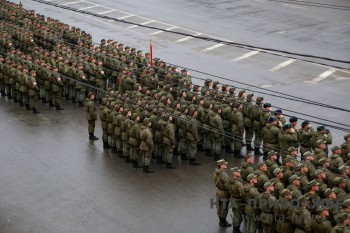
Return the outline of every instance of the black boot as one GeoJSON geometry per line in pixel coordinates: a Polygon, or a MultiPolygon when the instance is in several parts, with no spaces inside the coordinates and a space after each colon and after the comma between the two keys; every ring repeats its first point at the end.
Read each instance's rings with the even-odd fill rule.
{"type": "Polygon", "coordinates": [[[117,148],[114,146],[110,148],[112,148],[111,152],[112,150],[112,153],[118,153],[117,148]]]}
{"type": "Polygon", "coordinates": [[[110,149],[112,147],[109,146],[107,142],[103,142],[103,148],[106,149],[110,149]]]}
{"type": "Polygon", "coordinates": [[[22,101],[19,101],[19,106],[24,106],[24,105],[22,101]]]}
{"type": "Polygon", "coordinates": [[[184,152],[182,155],[181,153],[181,160],[189,160],[189,159],[184,152]]]}
{"type": "Polygon", "coordinates": [[[143,166],[143,172],[146,173],[154,173],[155,171],[148,166],[143,166]]]}
{"type": "Polygon", "coordinates": [[[166,163],[166,167],[164,168],[171,169],[176,169],[176,167],[171,163],[166,163]]]}
{"type": "Polygon", "coordinates": [[[44,102],[45,104],[49,102],[45,99],[47,98],[43,98],[41,99],[43,104],[44,102]]]}
{"type": "Polygon", "coordinates": [[[55,107],[55,105],[51,102],[53,101],[49,101],[49,107],[55,107]]]}
{"type": "Polygon", "coordinates": [[[10,93],[9,95],[8,93],[7,98],[9,99],[13,99],[13,98],[10,93]]]}
{"type": "Polygon", "coordinates": [[[240,150],[235,150],[234,153],[234,157],[237,158],[242,158],[245,157],[241,155],[240,150]]]}
{"type": "Polygon", "coordinates": [[[240,231],[240,227],[238,226],[235,227],[234,225],[233,229],[233,233],[243,233],[240,231]]]}
{"type": "Polygon", "coordinates": [[[28,110],[32,110],[32,109],[29,104],[26,104],[26,108],[24,109],[28,110]]]}
{"type": "Polygon", "coordinates": [[[223,217],[219,217],[220,221],[219,226],[222,227],[231,227],[231,223],[230,225],[226,220],[227,219],[223,217]]]}
{"type": "Polygon", "coordinates": [[[250,151],[253,151],[254,149],[254,147],[249,144],[248,144],[246,149],[250,151]]]}
{"type": "Polygon", "coordinates": [[[122,152],[123,151],[117,151],[118,157],[123,158],[125,157],[122,152]]]}
{"type": "Polygon", "coordinates": [[[157,160],[157,164],[165,164],[165,163],[162,158],[163,157],[158,157],[157,160]]]}
{"type": "Polygon", "coordinates": [[[56,105],[56,110],[65,110],[59,106],[61,105],[56,105]]]}
{"type": "Polygon", "coordinates": [[[262,155],[263,154],[260,150],[260,148],[255,148],[254,154],[257,155],[262,155]]]}
{"type": "Polygon", "coordinates": [[[129,158],[131,157],[125,157],[124,159],[125,163],[131,163],[133,161],[129,158]]]}
{"type": "Polygon", "coordinates": [[[37,114],[41,112],[39,111],[35,108],[33,108],[33,113],[37,114]]]}
{"type": "Polygon", "coordinates": [[[201,165],[201,163],[194,158],[190,158],[189,164],[192,165],[201,165]]]}
{"type": "Polygon", "coordinates": [[[76,102],[74,98],[72,98],[72,103],[76,103],[76,102]]]}
{"type": "Polygon", "coordinates": [[[89,139],[92,140],[98,140],[98,138],[93,134],[95,133],[89,133],[89,139]]]}
{"type": "Polygon", "coordinates": [[[79,107],[84,107],[84,104],[81,102],[79,102],[79,107]]]}
{"type": "Polygon", "coordinates": [[[19,102],[17,98],[14,98],[14,103],[18,103],[19,102]]]}
{"type": "Polygon", "coordinates": [[[133,160],[132,163],[132,167],[135,168],[141,168],[144,166],[140,166],[137,161],[133,160]]]}

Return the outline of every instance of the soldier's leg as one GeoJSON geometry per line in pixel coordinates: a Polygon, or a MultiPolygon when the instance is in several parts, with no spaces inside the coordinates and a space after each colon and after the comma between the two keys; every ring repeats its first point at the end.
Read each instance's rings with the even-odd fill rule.
{"type": "Polygon", "coordinates": [[[153,173],[154,171],[154,170],[150,168],[150,162],[152,158],[152,151],[141,151],[142,155],[143,171],[143,172],[148,173],[153,173]]]}
{"type": "Polygon", "coordinates": [[[254,148],[255,146],[255,154],[262,154],[262,152],[260,148],[262,143],[262,132],[260,131],[255,131],[254,148]]]}
{"type": "Polygon", "coordinates": [[[252,140],[254,135],[254,131],[253,128],[247,127],[245,127],[245,138],[247,146],[247,150],[253,150],[252,144],[252,140]]]}
{"type": "Polygon", "coordinates": [[[122,144],[121,137],[119,136],[115,136],[115,146],[118,154],[119,152],[121,155],[122,149],[122,144]]]}
{"type": "Polygon", "coordinates": [[[79,90],[79,95],[78,102],[80,107],[82,107],[85,105],[83,104],[85,100],[85,88],[83,88],[79,90]]]}
{"type": "Polygon", "coordinates": [[[61,106],[62,94],[62,90],[61,90],[57,92],[56,93],[56,101],[55,105],[57,110],[64,110],[59,106],[61,106]]]}
{"type": "Polygon", "coordinates": [[[29,97],[28,92],[24,92],[23,95],[23,103],[26,107],[26,110],[32,110],[29,104],[29,97]]]}
{"type": "Polygon", "coordinates": [[[130,161],[131,163],[130,154],[130,143],[129,145],[128,141],[123,141],[123,153],[125,160],[125,162],[129,163],[130,161]]]}
{"type": "Polygon", "coordinates": [[[172,163],[173,159],[173,147],[169,145],[166,145],[165,148],[165,153],[166,157],[165,159],[167,164],[170,163],[172,163]]]}
{"type": "Polygon", "coordinates": [[[33,110],[33,113],[40,113],[37,109],[38,95],[33,95],[35,96],[31,96],[32,101],[31,106],[33,110]]]}

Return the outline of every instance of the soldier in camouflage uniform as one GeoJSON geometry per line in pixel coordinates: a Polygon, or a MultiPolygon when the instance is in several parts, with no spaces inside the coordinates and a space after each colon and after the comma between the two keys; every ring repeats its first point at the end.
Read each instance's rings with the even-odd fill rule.
{"type": "Polygon", "coordinates": [[[141,142],[140,135],[140,126],[139,124],[140,118],[139,114],[135,113],[133,114],[132,114],[130,123],[128,131],[130,138],[129,136],[130,152],[130,157],[132,161],[132,166],[135,168],[141,168],[143,167],[139,165],[138,162],[140,155],[140,146],[141,142]]]}
{"type": "Polygon", "coordinates": [[[63,84],[62,80],[60,76],[57,72],[58,72],[58,69],[55,67],[53,67],[53,72],[51,76],[51,80],[52,86],[51,85],[52,101],[53,104],[56,108],[56,110],[64,110],[61,106],[61,100],[63,88],[63,84]]]}
{"type": "Polygon", "coordinates": [[[341,145],[342,153],[341,158],[342,156],[343,161],[346,163],[350,160],[348,156],[350,152],[350,133],[344,136],[344,138],[345,142],[341,145]]]}
{"type": "Polygon", "coordinates": [[[234,135],[234,157],[239,158],[243,158],[243,156],[241,154],[241,150],[243,145],[244,125],[244,119],[242,109],[243,109],[243,105],[244,104],[240,103],[237,105],[237,109],[234,109],[232,113],[232,131],[234,135]]]}
{"type": "Polygon", "coordinates": [[[165,149],[165,154],[166,168],[170,169],[174,169],[176,168],[173,164],[173,153],[175,146],[176,142],[175,137],[175,127],[173,123],[172,122],[172,116],[170,115],[166,115],[167,120],[166,125],[164,129],[163,142],[165,149]]]}
{"type": "Polygon", "coordinates": [[[39,88],[37,84],[36,77],[36,72],[34,71],[33,70],[30,74],[30,76],[27,81],[27,83],[29,91],[28,90],[29,98],[29,103],[30,107],[33,111],[33,113],[40,113],[37,109],[38,96],[39,92],[39,88]]]}
{"type": "Polygon", "coordinates": [[[247,97],[246,101],[243,108],[244,121],[245,139],[247,147],[247,150],[254,150],[254,148],[252,145],[252,140],[254,135],[253,124],[253,120],[252,115],[254,107],[253,103],[254,99],[254,94],[248,94],[247,97]]]}
{"type": "Polygon", "coordinates": [[[301,123],[301,128],[299,131],[299,139],[300,147],[301,159],[304,160],[303,154],[308,151],[312,151],[312,141],[311,141],[314,134],[314,129],[308,120],[301,123]]]}
{"type": "Polygon", "coordinates": [[[92,92],[90,92],[88,96],[88,101],[86,101],[85,110],[87,114],[87,119],[89,127],[88,126],[89,138],[91,140],[98,140],[98,138],[94,135],[95,127],[95,122],[97,119],[96,109],[94,101],[95,97],[95,94],[92,92]]]}
{"type": "Polygon", "coordinates": [[[210,122],[209,123],[211,127],[212,133],[211,132],[212,136],[213,143],[211,149],[211,153],[214,157],[215,160],[219,158],[220,158],[221,152],[221,148],[223,143],[224,133],[223,124],[221,116],[220,116],[222,109],[220,105],[215,105],[214,108],[214,115],[210,118],[210,122]]]}
{"type": "Polygon", "coordinates": [[[291,201],[293,197],[292,196],[291,191],[287,189],[283,189],[280,193],[279,198],[279,202],[278,206],[275,210],[275,214],[277,218],[276,225],[276,232],[281,233],[294,233],[294,228],[290,220],[290,215],[292,210],[292,206],[291,201]]]}
{"type": "Polygon", "coordinates": [[[232,221],[233,229],[233,233],[240,233],[239,229],[241,224],[243,220],[244,210],[244,191],[239,168],[235,167],[230,169],[230,177],[227,184],[228,190],[231,198],[230,201],[232,207],[233,217],[232,215],[233,223],[232,221]]]}
{"type": "Polygon", "coordinates": [[[263,145],[264,151],[264,155],[263,159],[265,160],[267,159],[267,155],[270,150],[278,151],[278,136],[280,132],[280,130],[277,125],[278,123],[277,119],[275,116],[271,116],[268,118],[268,122],[270,122],[266,124],[266,128],[265,126],[262,131],[263,145]]]}
{"type": "Polygon", "coordinates": [[[250,174],[254,173],[255,170],[254,163],[255,160],[254,155],[251,154],[247,154],[244,159],[245,160],[241,165],[241,176],[244,181],[247,181],[247,176],[250,174]]]}
{"type": "Polygon", "coordinates": [[[109,149],[110,147],[108,143],[108,117],[111,112],[111,111],[109,108],[109,103],[107,99],[104,99],[101,104],[100,109],[101,110],[100,113],[101,126],[103,134],[102,133],[103,147],[105,149],[109,149]]]}
{"type": "Polygon", "coordinates": [[[256,231],[258,227],[259,215],[259,211],[256,205],[256,201],[255,203],[253,202],[259,199],[260,194],[257,188],[256,189],[257,180],[257,176],[253,174],[249,174],[251,175],[248,175],[247,180],[248,183],[244,185],[243,190],[244,190],[245,206],[245,213],[247,216],[246,232],[249,233],[256,233],[256,231]]]}
{"type": "Polygon", "coordinates": [[[292,210],[291,217],[291,221],[292,223],[296,228],[295,232],[305,233],[312,232],[311,229],[311,223],[312,219],[311,214],[307,208],[307,201],[306,197],[302,196],[301,195],[298,199],[299,205],[300,206],[298,206],[292,210]]]}
{"type": "Polygon", "coordinates": [[[313,217],[311,225],[312,232],[318,232],[331,233],[332,228],[332,224],[330,222],[327,218],[329,217],[329,210],[325,207],[321,206],[316,210],[317,214],[315,217],[313,217]]]}
{"type": "Polygon", "coordinates": [[[338,172],[339,167],[345,164],[341,157],[342,151],[341,152],[341,147],[337,146],[335,146],[331,148],[332,152],[332,154],[329,159],[330,159],[330,164],[329,169],[334,172],[338,172]]]}
{"type": "Polygon", "coordinates": [[[289,179],[290,186],[289,184],[287,188],[287,189],[291,191],[293,198],[298,198],[303,195],[302,194],[300,184],[300,177],[299,177],[296,174],[292,175],[289,179]]]}
{"type": "Polygon", "coordinates": [[[149,118],[145,118],[143,121],[143,125],[141,125],[140,130],[140,141],[141,139],[140,148],[142,156],[143,170],[144,173],[152,173],[155,171],[154,170],[150,168],[150,163],[152,156],[152,152],[154,148],[153,140],[153,136],[152,132],[150,128],[152,124],[151,120],[149,118]]]}
{"type": "Polygon", "coordinates": [[[298,148],[299,146],[298,136],[296,131],[292,128],[291,124],[288,124],[288,123],[283,126],[283,130],[280,133],[278,137],[279,144],[279,148],[280,154],[282,158],[282,163],[288,154],[288,148],[293,147],[294,147],[298,148]]]}
{"type": "Polygon", "coordinates": [[[124,158],[126,163],[131,163],[130,155],[130,151],[129,136],[128,129],[130,118],[132,114],[131,110],[129,109],[125,109],[124,114],[124,116],[122,120],[120,128],[121,130],[122,149],[124,158]]]}
{"type": "Polygon", "coordinates": [[[260,194],[259,199],[259,200],[263,200],[266,202],[262,202],[266,204],[258,204],[261,206],[259,206],[261,211],[260,218],[263,231],[263,233],[275,233],[276,223],[273,215],[274,211],[274,205],[267,204],[276,202],[276,198],[273,194],[274,192],[274,188],[273,183],[267,181],[264,185],[264,192],[260,194]]]}
{"type": "Polygon", "coordinates": [[[186,134],[187,144],[187,155],[189,156],[190,160],[190,165],[198,165],[202,164],[200,162],[196,160],[197,148],[197,147],[199,140],[198,128],[199,122],[196,118],[198,113],[196,109],[192,109],[190,113],[191,117],[191,118],[187,123],[187,130],[186,134]]]}
{"type": "Polygon", "coordinates": [[[268,175],[267,174],[268,168],[265,162],[260,162],[257,167],[259,169],[255,171],[255,173],[257,176],[257,183],[256,187],[258,188],[259,192],[263,192],[264,191],[264,187],[263,187],[265,183],[269,181],[268,175]]]}
{"type": "Polygon", "coordinates": [[[282,169],[280,168],[275,168],[273,172],[274,178],[270,180],[273,184],[274,188],[274,192],[276,197],[280,196],[281,192],[281,191],[285,189],[285,187],[283,183],[283,178],[284,174],[282,169]]]}
{"type": "Polygon", "coordinates": [[[327,143],[326,144],[325,152],[328,156],[328,145],[332,144],[333,138],[332,133],[328,130],[330,129],[326,129],[325,126],[319,126],[318,125],[317,130],[314,134],[312,139],[312,143],[313,149],[315,149],[317,145],[316,144],[317,141],[322,139],[323,140],[327,143]]]}
{"type": "Polygon", "coordinates": [[[256,103],[252,112],[252,118],[254,122],[253,126],[255,138],[254,141],[255,151],[255,155],[259,155],[263,154],[263,153],[260,148],[262,141],[262,129],[263,127],[261,123],[260,116],[260,115],[262,111],[262,107],[264,100],[264,98],[263,97],[259,97],[256,99],[256,103]]]}

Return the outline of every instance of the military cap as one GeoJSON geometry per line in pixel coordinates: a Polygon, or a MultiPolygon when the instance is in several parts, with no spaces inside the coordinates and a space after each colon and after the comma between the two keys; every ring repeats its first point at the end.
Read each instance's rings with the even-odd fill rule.
{"type": "Polygon", "coordinates": [[[256,103],[259,104],[263,102],[264,98],[262,97],[257,97],[256,99],[256,103]]]}
{"type": "Polygon", "coordinates": [[[245,157],[245,161],[246,160],[249,158],[254,157],[254,155],[253,155],[249,153],[249,155],[248,153],[245,157]]]}
{"type": "Polygon", "coordinates": [[[286,196],[291,194],[291,191],[288,189],[283,189],[280,194],[281,197],[286,197],[286,196]]]}
{"type": "Polygon", "coordinates": [[[238,95],[240,97],[247,91],[245,90],[241,90],[238,95]]]}
{"type": "Polygon", "coordinates": [[[232,87],[229,89],[229,93],[232,94],[233,94],[236,89],[235,87],[232,87]]]}
{"type": "Polygon", "coordinates": [[[274,155],[278,155],[276,154],[278,153],[272,150],[268,152],[268,158],[269,158],[274,155]]]}
{"type": "Polygon", "coordinates": [[[141,53],[142,51],[143,50],[138,50],[137,53],[141,53]]]}
{"type": "Polygon", "coordinates": [[[343,212],[339,213],[338,216],[337,214],[335,218],[336,218],[337,223],[343,223],[344,221],[345,220],[349,218],[349,216],[347,212],[343,212]]]}
{"type": "Polygon", "coordinates": [[[334,191],[332,189],[328,188],[324,191],[325,198],[326,196],[326,198],[334,191]]]}
{"type": "Polygon", "coordinates": [[[315,172],[315,175],[318,176],[322,173],[323,173],[325,172],[321,169],[317,169],[315,172]]]}
{"type": "Polygon", "coordinates": [[[316,211],[319,215],[320,214],[324,211],[328,210],[328,209],[325,205],[321,205],[316,207],[316,211]]]}
{"type": "Polygon", "coordinates": [[[344,140],[347,141],[348,139],[349,137],[350,139],[350,133],[344,136],[344,140]]]}
{"type": "Polygon", "coordinates": [[[130,47],[128,46],[126,46],[125,49],[130,49],[130,47]]]}
{"type": "Polygon", "coordinates": [[[299,177],[295,174],[293,175],[289,178],[289,182],[291,182],[297,179],[300,179],[300,177],[299,177]]]}
{"type": "Polygon", "coordinates": [[[183,72],[181,73],[188,72],[188,69],[185,68],[180,71],[183,72]]]}
{"type": "Polygon", "coordinates": [[[143,121],[143,123],[146,127],[149,123],[150,121],[151,123],[151,119],[150,118],[145,118],[143,121]]]}
{"type": "Polygon", "coordinates": [[[309,189],[314,186],[318,186],[321,184],[319,183],[315,180],[313,180],[308,183],[308,187],[309,189]]]}
{"type": "Polygon", "coordinates": [[[262,106],[265,108],[272,107],[271,103],[266,103],[262,106]]]}
{"type": "Polygon", "coordinates": [[[330,161],[329,160],[328,158],[320,158],[322,159],[318,160],[318,163],[323,164],[330,161]]]}
{"type": "Polygon", "coordinates": [[[299,169],[304,167],[307,166],[305,163],[300,162],[298,165],[298,167],[299,169]]]}
{"type": "Polygon", "coordinates": [[[298,118],[294,116],[290,117],[289,122],[291,123],[299,121],[298,120],[298,118]]]}
{"type": "Polygon", "coordinates": [[[251,173],[251,175],[250,173],[247,177],[247,180],[248,182],[253,179],[258,177],[256,175],[251,173]]]}
{"type": "Polygon", "coordinates": [[[217,106],[216,104],[213,109],[216,113],[220,108],[221,110],[221,106],[217,104],[217,106]]]}
{"type": "Polygon", "coordinates": [[[227,84],[223,84],[222,87],[222,91],[226,91],[226,88],[229,86],[227,84]]]}
{"type": "Polygon", "coordinates": [[[288,152],[297,151],[298,149],[294,147],[289,147],[288,150],[288,152]]]}
{"type": "Polygon", "coordinates": [[[321,131],[326,130],[325,126],[318,126],[317,129],[317,131],[321,131]]]}
{"type": "Polygon", "coordinates": [[[275,115],[281,115],[282,114],[282,110],[281,109],[277,109],[276,111],[275,109],[275,115]]]}
{"type": "Polygon", "coordinates": [[[264,165],[266,165],[266,163],[262,161],[263,162],[258,163],[258,168],[259,168],[264,165]]]}
{"type": "Polygon", "coordinates": [[[344,182],[343,178],[341,177],[336,177],[336,179],[335,177],[333,181],[335,185],[338,185],[344,182]]]}
{"type": "Polygon", "coordinates": [[[227,162],[223,159],[221,159],[217,161],[217,165],[221,165],[226,164],[227,166],[228,162],[227,162]]]}
{"type": "Polygon", "coordinates": [[[238,167],[234,167],[230,169],[231,174],[235,172],[241,172],[241,171],[238,167]]]}
{"type": "Polygon", "coordinates": [[[308,151],[304,153],[303,156],[305,159],[308,155],[309,156],[314,154],[310,151],[308,151]]]}
{"type": "Polygon", "coordinates": [[[93,92],[89,92],[88,94],[88,98],[89,98],[93,95],[95,95],[95,93],[93,92]]]}
{"type": "Polygon", "coordinates": [[[344,199],[343,206],[344,208],[349,206],[350,204],[350,199],[346,199],[345,201],[344,199]]]}
{"type": "Polygon", "coordinates": [[[119,43],[118,46],[119,48],[119,46],[123,46],[124,44],[123,43],[119,43]]]}
{"type": "Polygon", "coordinates": [[[275,176],[281,172],[283,172],[283,169],[279,168],[275,168],[273,171],[273,175],[275,176]]]}
{"type": "Polygon", "coordinates": [[[322,139],[316,141],[316,145],[318,146],[322,144],[327,144],[325,143],[327,142],[322,139]]]}
{"type": "Polygon", "coordinates": [[[271,116],[268,118],[268,122],[271,123],[275,121],[277,121],[277,117],[275,116],[271,116]]]}
{"type": "Polygon", "coordinates": [[[269,180],[268,182],[265,182],[264,185],[264,189],[266,189],[268,187],[273,186],[273,182],[272,184],[269,180]]]}
{"type": "Polygon", "coordinates": [[[250,100],[253,96],[254,98],[254,94],[252,93],[247,95],[247,100],[250,100]]]}
{"type": "Polygon", "coordinates": [[[333,152],[337,150],[340,150],[342,148],[338,146],[333,146],[331,149],[333,152]]]}
{"type": "Polygon", "coordinates": [[[285,123],[283,126],[283,130],[291,129],[292,127],[290,123],[285,123]]]}
{"type": "Polygon", "coordinates": [[[204,82],[204,84],[208,84],[209,83],[213,81],[210,79],[206,79],[204,82]]]}
{"type": "Polygon", "coordinates": [[[345,165],[341,165],[338,169],[340,173],[341,172],[345,171],[345,170],[350,168],[350,167],[345,165]]]}
{"type": "Polygon", "coordinates": [[[301,126],[304,127],[309,124],[311,123],[307,120],[306,120],[302,122],[301,126]]]}
{"type": "Polygon", "coordinates": [[[285,163],[290,162],[293,160],[291,158],[287,157],[286,157],[283,162],[283,164],[287,164],[285,163]]]}

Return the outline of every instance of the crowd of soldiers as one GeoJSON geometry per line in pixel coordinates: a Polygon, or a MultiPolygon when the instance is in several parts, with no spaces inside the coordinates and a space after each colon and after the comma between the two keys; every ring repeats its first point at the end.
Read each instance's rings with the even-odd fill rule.
{"type": "Polygon", "coordinates": [[[192,78],[186,68],[179,71],[179,67],[169,65],[157,58],[153,59],[151,64],[149,52],[143,55],[143,51],[132,48],[116,41],[103,39],[99,45],[94,44],[90,35],[78,28],[72,27],[57,20],[37,14],[32,10],[25,10],[22,5],[0,0],[0,54],[0,87],[1,95],[36,113],[38,99],[61,111],[61,99],[65,98],[83,107],[85,102],[85,109],[89,126],[89,140],[98,140],[94,133],[97,116],[95,98],[100,101],[100,115],[102,134],[103,148],[123,158],[135,168],[142,167],[145,173],[153,173],[150,163],[152,158],[169,169],[175,169],[173,155],[180,155],[181,159],[192,165],[201,165],[196,156],[198,150],[205,151],[207,156],[212,156],[218,164],[215,174],[215,182],[218,189],[217,197],[221,200],[217,202],[220,226],[229,226],[226,220],[229,198],[243,204],[251,198],[260,197],[267,200],[271,198],[291,200],[293,198],[312,201],[318,198],[334,200],[334,197],[344,201],[345,209],[338,211],[315,208],[273,209],[252,209],[233,208],[234,216],[233,220],[234,231],[238,233],[242,220],[238,216],[251,215],[246,225],[247,232],[255,232],[260,222],[265,232],[292,232],[296,229],[300,232],[310,232],[322,225],[342,227],[348,224],[349,218],[346,214],[350,211],[348,196],[350,190],[349,173],[350,133],[344,137],[345,141],[341,146],[335,146],[331,148],[332,153],[329,157],[328,145],[332,144],[332,133],[324,126],[313,127],[309,121],[303,121],[299,129],[297,117],[291,117],[287,120],[280,109],[273,109],[271,103],[266,103],[263,97],[255,97],[253,93],[248,94],[245,90],[238,90],[234,87],[207,79],[202,86],[192,84],[192,78]],[[245,158],[241,168],[234,168],[227,174],[225,161],[220,159],[223,149],[237,158],[245,158]],[[302,222],[294,222],[286,218],[282,221],[258,222],[254,216],[273,215],[277,213],[289,217],[296,214],[304,217],[302,222]],[[255,169],[253,152],[257,155],[263,155],[263,161],[255,169]],[[317,223],[307,219],[310,214],[318,214],[317,223]],[[242,151],[247,151],[245,157],[242,151]]]}

